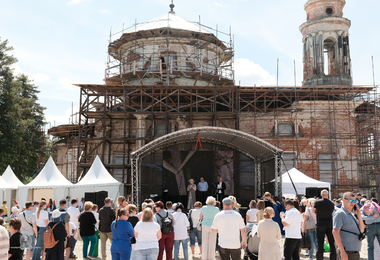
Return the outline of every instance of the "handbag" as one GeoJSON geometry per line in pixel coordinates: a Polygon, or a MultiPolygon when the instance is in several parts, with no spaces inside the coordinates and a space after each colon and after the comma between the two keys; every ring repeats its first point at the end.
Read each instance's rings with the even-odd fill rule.
{"type": "Polygon", "coordinates": [[[311,242],[309,237],[308,237],[307,233],[302,232],[301,234],[302,236],[300,248],[302,249],[306,249],[310,250],[311,246],[311,242]]]}
{"type": "Polygon", "coordinates": [[[196,227],[198,231],[202,231],[202,221],[200,218],[197,224],[197,227],[196,227]]]}
{"type": "Polygon", "coordinates": [[[83,241],[81,236],[80,233],[80,229],[78,226],[77,231],[74,236],[74,239],[78,241],[83,241]]]}
{"type": "MultiPolygon", "coordinates": [[[[315,221],[314,220],[311,215],[310,215],[307,221],[306,220],[305,228],[306,230],[315,229],[316,227],[315,221]]],[[[310,210],[309,208],[308,210],[310,210]]]]}

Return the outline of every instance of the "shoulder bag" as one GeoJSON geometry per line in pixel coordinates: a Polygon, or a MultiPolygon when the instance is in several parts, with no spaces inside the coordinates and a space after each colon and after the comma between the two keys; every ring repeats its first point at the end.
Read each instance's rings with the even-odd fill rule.
{"type": "Polygon", "coordinates": [[[198,231],[202,231],[202,219],[199,219],[199,220],[196,227],[198,231]]]}
{"type": "MultiPolygon", "coordinates": [[[[312,214],[311,212],[307,221],[306,220],[305,228],[306,230],[315,229],[316,225],[316,224],[312,216],[310,215],[312,214]]],[[[308,209],[309,211],[312,209],[308,209]]]]}
{"type": "Polygon", "coordinates": [[[341,231],[357,235],[359,240],[360,241],[364,240],[366,236],[365,232],[362,233],[360,230],[359,226],[354,216],[350,213],[349,213],[354,220],[354,221],[356,224],[358,228],[359,232],[359,234],[357,234],[357,233],[342,229],[341,230],[341,231]]]}

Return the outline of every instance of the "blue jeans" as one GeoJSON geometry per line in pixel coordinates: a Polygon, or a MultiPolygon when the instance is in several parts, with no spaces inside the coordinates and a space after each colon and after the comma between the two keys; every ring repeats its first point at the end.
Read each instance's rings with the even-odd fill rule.
{"type": "Polygon", "coordinates": [[[132,260],[157,260],[158,255],[159,251],[159,248],[151,248],[151,249],[133,250],[132,255],[132,260]]]}
{"type": "Polygon", "coordinates": [[[367,226],[367,230],[366,232],[368,245],[367,250],[368,248],[368,260],[374,260],[374,241],[376,236],[380,246],[380,223],[375,223],[367,226]]]}
{"type": "Polygon", "coordinates": [[[112,260],[130,260],[131,255],[131,251],[115,251],[111,250],[111,252],[112,260]]]}
{"type": "Polygon", "coordinates": [[[184,239],[186,240],[174,240],[174,259],[177,260],[180,258],[178,257],[179,251],[180,243],[182,243],[182,245],[184,257],[185,260],[188,260],[188,239],[184,239]]]}
{"type": "Polygon", "coordinates": [[[41,258],[41,252],[43,252],[44,244],[44,234],[46,230],[46,227],[39,227],[39,230],[37,236],[37,241],[35,246],[33,252],[32,260],[40,260],[41,258]]]}
{"type": "Polygon", "coordinates": [[[97,242],[97,238],[96,235],[91,235],[93,236],[82,236],[83,244],[83,258],[87,258],[88,254],[90,256],[92,256],[93,253],[97,242]],[[91,242],[89,254],[88,251],[88,247],[90,242],[91,242]]]}
{"type": "Polygon", "coordinates": [[[193,230],[189,233],[190,239],[190,246],[195,246],[195,239],[197,236],[198,246],[202,246],[202,232],[197,230],[197,228],[193,228],[193,230]]]}
{"type": "Polygon", "coordinates": [[[307,234],[310,239],[311,243],[311,247],[309,251],[309,259],[313,259],[313,256],[314,250],[316,251],[318,247],[317,242],[316,229],[314,228],[315,229],[311,229],[307,230],[307,234]]]}

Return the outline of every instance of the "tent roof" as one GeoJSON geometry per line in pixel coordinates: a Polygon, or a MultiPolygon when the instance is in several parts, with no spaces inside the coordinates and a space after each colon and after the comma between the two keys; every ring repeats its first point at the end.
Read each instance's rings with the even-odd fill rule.
{"type": "Polygon", "coordinates": [[[1,176],[6,182],[15,186],[18,187],[24,186],[24,185],[18,178],[14,173],[10,166],[8,164],[8,166],[2,176],[1,176]]]}
{"type": "Polygon", "coordinates": [[[148,22],[144,23],[141,25],[136,27],[136,29],[134,28],[130,29],[127,33],[131,33],[137,31],[144,31],[165,28],[170,27],[168,28],[178,29],[197,32],[204,33],[210,33],[191,22],[173,12],[169,12],[169,13],[163,15],[148,22]]]}
{"type": "Polygon", "coordinates": [[[286,172],[282,175],[282,182],[285,183],[291,183],[291,181],[289,175],[291,176],[293,183],[298,184],[308,184],[312,185],[309,187],[330,187],[331,184],[327,182],[324,182],[316,180],[310,177],[309,177],[295,168],[293,168],[286,172]]]}
{"type": "Polygon", "coordinates": [[[25,185],[26,187],[33,188],[51,188],[64,187],[73,186],[73,184],[65,178],[59,170],[51,157],[50,157],[47,162],[43,169],[41,171],[29,184],[25,185]]]}
{"type": "Polygon", "coordinates": [[[117,181],[107,170],[104,166],[99,157],[100,156],[96,156],[95,160],[93,162],[91,167],[84,177],[75,185],[75,187],[82,186],[106,186],[121,185],[121,182],[117,181]]]}
{"type": "Polygon", "coordinates": [[[14,185],[12,185],[6,181],[5,180],[1,175],[0,177],[0,190],[15,189],[19,188],[18,187],[14,185]]]}

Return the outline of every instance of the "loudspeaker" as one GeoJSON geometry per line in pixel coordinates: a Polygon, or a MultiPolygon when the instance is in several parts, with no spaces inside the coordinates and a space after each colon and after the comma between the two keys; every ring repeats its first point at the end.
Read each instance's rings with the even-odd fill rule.
{"type": "Polygon", "coordinates": [[[96,201],[96,193],[94,192],[85,192],[85,201],[92,201],[90,202],[95,203],[96,201]]]}
{"type": "Polygon", "coordinates": [[[98,209],[101,209],[104,205],[104,201],[108,196],[108,192],[106,191],[100,191],[95,193],[95,200],[96,202],[94,203],[98,205],[98,209]]]}
{"type": "Polygon", "coordinates": [[[309,198],[317,197],[321,197],[322,196],[320,194],[322,190],[327,189],[325,190],[329,191],[329,188],[325,187],[327,188],[321,188],[311,187],[307,187],[306,190],[306,197],[309,198]]]}

